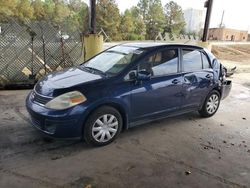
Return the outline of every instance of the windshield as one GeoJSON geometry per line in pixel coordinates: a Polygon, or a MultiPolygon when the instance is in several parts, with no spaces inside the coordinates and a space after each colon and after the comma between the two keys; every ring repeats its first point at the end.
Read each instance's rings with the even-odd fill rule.
{"type": "Polygon", "coordinates": [[[124,46],[115,46],[91,59],[82,65],[81,67],[87,69],[102,73],[106,75],[112,76],[116,75],[123,70],[135,59],[140,56],[143,52],[143,50],[136,47],[124,46]]]}

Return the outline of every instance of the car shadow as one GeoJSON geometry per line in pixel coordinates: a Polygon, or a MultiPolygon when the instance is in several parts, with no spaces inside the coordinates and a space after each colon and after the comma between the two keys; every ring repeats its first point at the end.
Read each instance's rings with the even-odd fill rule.
{"type": "MultiPolygon", "coordinates": [[[[106,146],[102,147],[95,147],[87,145],[83,140],[44,140],[44,138],[41,134],[36,131],[31,127],[30,133],[26,137],[25,141],[20,142],[19,144],[12,147],[12,152],[8,153],[8,155],[2,156],[2,159],[6,158],[10,158],[19,155],[29,155],[32,153],[36,155],[40,153],[45,153],[47,157],[48,157],[52,160],[56,160],[71,156],[76,155],[82,152],[97,150],[101,148],[111,149],[117,149],[117,146],[121,145],[130,141],[127,139],[132,139],[136,140],[138,134],[142,135],[144,132],[151,131],[155,129],[168,129],[169,126],[173,126],[173,122],[178,121],[180,123],[175,123],[174,125],[177,129],[179,125],[183,125],[183,122],[188,121],[197,121],[201,118],[196,112],[192,112],[187,114],[166,118],[160,120],[156,120],[149,123],[143,124],[129,129],[122,132],[116,140],[112,143],[106,146]]],[[[0,148],[1,150],[4,148],[0,148]]]]}

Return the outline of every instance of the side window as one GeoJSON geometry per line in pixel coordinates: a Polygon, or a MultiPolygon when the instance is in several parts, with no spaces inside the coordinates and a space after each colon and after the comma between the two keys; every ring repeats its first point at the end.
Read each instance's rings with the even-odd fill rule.
{"type": "Polygon", "coordinates": [[[208,60],[207,56],[203,53],[200,54],[202,54],[203,68],[203,69],[207,69],[211,68],[211,67],[208,60]]]}
{"type": "Polygon", "coordinates": [[[147,58],[140,64],[139,69],[140,70],[145,70],[151,73],[153,77],[154,76],[161,76],[174,73],[177,73],[178,69],[178,50],[176,49],[169,49],[158,52],[157,52],[147,58]]]}
{"type": "Polygon", "coordinates": [[[196,50],[183,49],[182,51],[183,57],[183,65],[184,71],[189,72],[193,71],[202,70],[202,61],[201,57],[202,57],[200,52],[196,50]]]}

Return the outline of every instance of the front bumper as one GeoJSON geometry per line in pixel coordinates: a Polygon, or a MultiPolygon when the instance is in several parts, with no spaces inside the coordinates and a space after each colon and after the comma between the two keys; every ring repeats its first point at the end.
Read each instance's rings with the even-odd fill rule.
{"type": "Polygon", "coordinates": [[[82,137],[82,133],[83,123],[85,120],[85,115],[86,109],[87,108],[82,105],[77,105],[68,109],[64,110],[55,110],[49,109],[32,101],[32,100],[29,94],[26,100],[26,106],[28,113],[29,113],[32,124],[35,128],[47,136],[55,138],[75,139],[79,139],[82,137]]]}

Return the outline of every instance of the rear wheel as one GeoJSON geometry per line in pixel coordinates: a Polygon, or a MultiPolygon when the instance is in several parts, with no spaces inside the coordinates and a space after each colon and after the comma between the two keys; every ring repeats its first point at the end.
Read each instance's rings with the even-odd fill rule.
{"type": "Polygon", "coordinates": [[[102,146],[106,145],[110,143],[118,136],[121,131],[122,125],[122,117],[121,115],[115,108],[107,106],[104,106],[99,108],[90,115],[86,122],[84,129],[84,138],[87,143],[93,145],[98,146],[102,146]]]}
{"type": "Polygon", "coordinates": [[[220,93],[218,91],[214,90],[211,92],[210,92],[205,101],[203,105],[201,110],[199,112],[202,117],[210,117],[214,115],[217,111],[219,107],[220,103],[220,93]]]}

